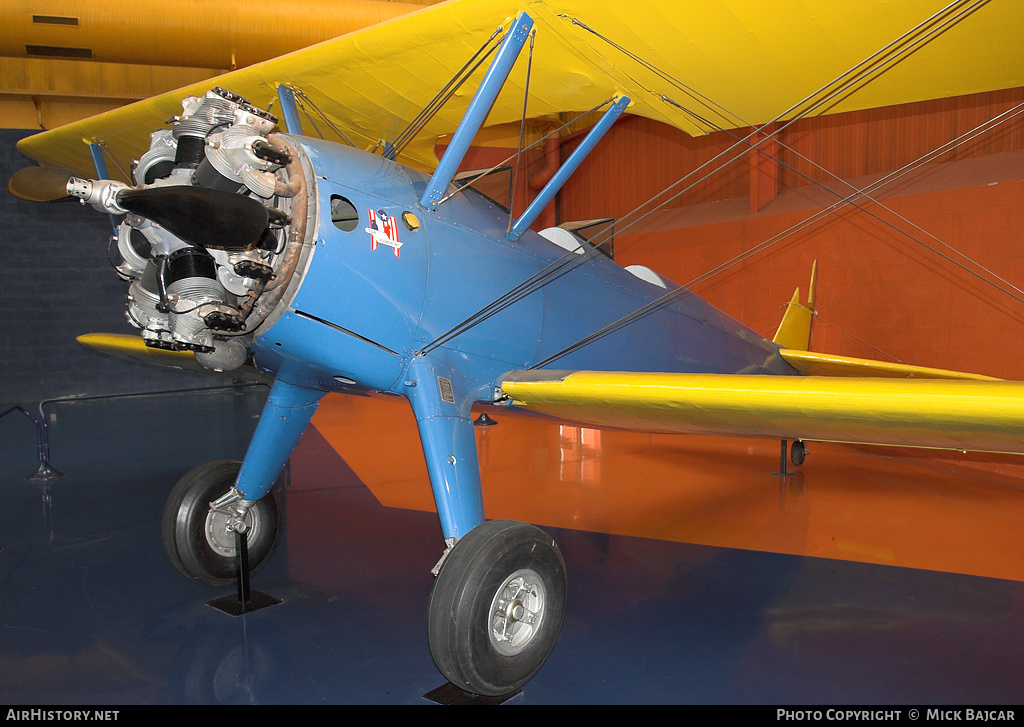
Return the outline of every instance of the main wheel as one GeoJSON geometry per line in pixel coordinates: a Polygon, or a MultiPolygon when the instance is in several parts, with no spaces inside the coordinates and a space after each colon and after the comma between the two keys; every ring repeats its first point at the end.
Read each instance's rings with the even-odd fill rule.
{"type": "MultiPolygon", "coordinates": [[[[241,462],[224,460],[203,464],[186,473],[173,488],[164,508],[161,527],[164,549],[175,568],[185,576],[203,585],[214,587],[228,587],[235,584],[236,577],[236,550],[235,533],[227,529],[228,518],[225,514],[211,511],[209,505],[222,496],[234,485],[241,462]]],[[[254,503],[245,516],[250,575],[256,573],[268,561],[276,546],[280,527],[280,503],[272,491],[254,503]]]]}
{"type": "Polygon", "coordinates": [[[537,673],[548,657],[558,637],[564,614],[567,586],[564,561],[554,541],[538,528],[521,522],[503,520],[487,522],[473,529],[457,543],[443,564],[432,590],[428,610],[428,638],[432,657],[444,677],[467,692],[490,696],[506,694],[519,688],[537,673]]]}

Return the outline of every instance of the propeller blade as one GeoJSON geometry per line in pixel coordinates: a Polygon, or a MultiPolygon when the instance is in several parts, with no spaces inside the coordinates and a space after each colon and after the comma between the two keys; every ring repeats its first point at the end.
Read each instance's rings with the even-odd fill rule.
{"type": "Polygon", "coordinates": [[[35,166],[23,168],[17,171],[11,178],[8,185],[8,191],[13,195],[24,200],[36,202],[53,202],[69,200],[66,189],[68,181],[75,176],[73,172],[59,168],[35,166]]]}
{"type": "Polygon", "coordinates": [[[186,186],[168,186],[122,191],[117,198],[118,204],[125,209],[155,222],[183,240],[192,244],[216,249],[243,250],[255,245],[268,226],[268,211],[262,204],[249,197],[210,188],[186,186]]]}

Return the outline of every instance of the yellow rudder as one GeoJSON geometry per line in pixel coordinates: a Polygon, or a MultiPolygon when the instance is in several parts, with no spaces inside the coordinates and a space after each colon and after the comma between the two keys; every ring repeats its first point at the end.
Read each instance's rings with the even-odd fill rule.
{"type": "Polygon", "coordinates": [[[814,298],[817,270],[817,260],[813,263],[809,286],[808,301],[806,306],[800,303],[800,288],[796,289],[792,298],[788,304],[782,321],[773,339],[774,343],[785,349],[807,351],[810,345],[811,325],[814,314],[814,298]]]}

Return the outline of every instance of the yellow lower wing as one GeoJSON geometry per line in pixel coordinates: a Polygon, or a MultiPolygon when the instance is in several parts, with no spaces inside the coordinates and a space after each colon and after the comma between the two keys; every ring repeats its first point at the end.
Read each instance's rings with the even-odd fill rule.
{"type": "Polygon", "coordinates": [[[125,360],[135,361],[146,364],[217,376],[225,376],[235,379],[265,383],[270,383],[273,379],[262,374],[252,366],[248,365],[227,373],[221,374],[206,369],[197,362],[193,353],[189,351],[172,351],[146,346],[142,338],[134,335],[94,333],[78,336],[76,340],[85,347],[91,350],[125,360]]]}
{"type": "Polygon", "coordinates": [[[993,380],[842,378],[819,376],[787,376],[545,371],[511,371],[501,385],[516,406],[590,426],[654,432],[689,433],[829,441],[1012,453],[1024,453],[1024,382],[993,380]]]}

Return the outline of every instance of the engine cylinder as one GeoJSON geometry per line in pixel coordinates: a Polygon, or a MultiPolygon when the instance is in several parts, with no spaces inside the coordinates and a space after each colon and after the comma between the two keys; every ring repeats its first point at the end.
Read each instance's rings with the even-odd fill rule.
{"type": "Polygon", "coordinates": [[[192,177],[193,183],[196,186],[216,189],[233,193],[237,193],[245,189],[245,185],[235,180],[229,178],[220,173],[211,162],[208,158],[202,161],[198,166],[192,177]]]}
{"type": "Polygon", "coordinates": [[[166,279],[169,293],[171,284],[188,278],[206,278],[216,280],[216,264],[212,256],[204,250],[196,247],[187,247],[175,251],[168,257],[166,269],[166,279]]]}
{"type": "Polygon", "coordinates": [[[169,335],[169,325],[166,314],[160,312],[158,308],[160,301],[158,274],[158,265],[151,259],[147,264],[140,278],[131,283],[127,296],[127,311],[128,320],[138,327],[151,332],[153,336],[158,337],[163,332],[169,335]]]}
{"type": "Polygon", "coordinates": [[[191,135],[182,135],[177,140],[177,144],[174,163],[176,167],[190,168],[194,169],[205,159],[205,138],[191,135]]]}

